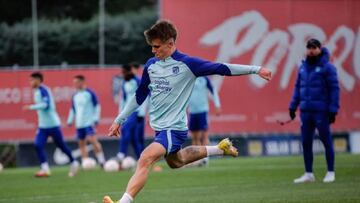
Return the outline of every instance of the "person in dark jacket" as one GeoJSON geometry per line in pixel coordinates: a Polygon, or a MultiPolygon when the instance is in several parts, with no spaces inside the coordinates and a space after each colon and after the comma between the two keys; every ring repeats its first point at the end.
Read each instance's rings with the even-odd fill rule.
{"type": "Polygon", "coordinates": [[[339,109],[339,86],[337,77],[336,68],[329,61],[329,51],[324,47],[322,47],[320,42],[316,39],[310,39],[307,43],[307,54],[306,58],[302,63],[298,71],[295,87],[292,99],[289,106],[289,114],[292,120],[296,118],[296,110],[299,106],[301,114],[301,131],[303,152],[305,167],[305,174],[294,180],[294,183],[315,182],[315,177],[313,173],[313,153],[312,148],[315,129],[317,129],[321,140],[325,148],[327,167],[327,172],[322,182],[331,182],[335,181],[334,162],[334,151],[330,128],[330,124],[334,123],[339,109]]]}

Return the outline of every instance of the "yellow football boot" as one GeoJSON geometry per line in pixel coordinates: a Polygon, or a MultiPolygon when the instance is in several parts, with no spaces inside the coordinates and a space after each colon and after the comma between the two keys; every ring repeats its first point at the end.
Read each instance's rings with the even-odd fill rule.
{"type": "Polygon", "coordinates": [[[116,203],[118,202],[114,202],[109,196],[104,196],[103,201],[103,203],[116,203]]]}
{"type": "Polygon", "coordinates": [[[230,156],[237,157],[238,155],[238,150],[234,147],[232,143],[229,139],[230,138],[226,138],[222,140],[218,143],[218,145],[217,146],[222,150],[224,151],[224,155],[228,155],[230,156]]]}

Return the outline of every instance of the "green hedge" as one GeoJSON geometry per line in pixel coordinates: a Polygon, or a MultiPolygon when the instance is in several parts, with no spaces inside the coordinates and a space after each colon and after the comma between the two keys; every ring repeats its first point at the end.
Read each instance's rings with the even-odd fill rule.
{"type": "MultiPolygon", "coordinates": [[[[90,21],[82,22],[69,19],[54,21],[43,19],[39,20],[39,57],[40,65],[58,65],[65,61],[69,64],[98,64],[98,17],[94,16],[90,21]]],[[[138,12],[132,12],[114,16],[106,16],[106,24],[105,28],[106,44],[105,48],[106,54],[106,64],[120,64],[132,61],[138,61],[144,63],[147,58],[151,57],[151,50],[146,43],[143,35],[143,31],[152,25],[157,19],[157,15],[155,9],[145,9],[138,12]]],[[[0,66],[12,66],[14,63],[23,66],[33,65],[32,40],[32,30],[31,21],[25,21],[11,26],[4,24],[0,24],[0,66]]]]}

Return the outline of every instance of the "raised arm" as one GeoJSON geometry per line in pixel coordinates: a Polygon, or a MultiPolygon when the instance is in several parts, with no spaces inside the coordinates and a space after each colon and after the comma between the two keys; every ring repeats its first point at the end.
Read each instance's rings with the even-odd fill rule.
{"type": "Polygon", "coordinates": [[[261,77],[267,80],[271,80],[271,71],[265,68],[259,67],[261,66],[251,65],[232,64],[224,63],[215,63],[198,58],[185,56],[182,61],[189,67],[194,74],[196,76],[217,75],[234,76],[238,75],[257,74],[261,77]]]}

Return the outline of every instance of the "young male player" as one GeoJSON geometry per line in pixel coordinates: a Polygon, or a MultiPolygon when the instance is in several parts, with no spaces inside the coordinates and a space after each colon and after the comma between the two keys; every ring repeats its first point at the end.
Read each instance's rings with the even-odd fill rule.
{"type": "Polygon", "coordinates": [[[51,173],[49,167],[44,149],[47,141],[48,137],[51,136],[54,142],[68,157],[70,161],[70,170],[68,175],[71,177],[75,175],[78,170],[79,164],[73,157],[70,150],[64,142],[62,133],[60,127],[60,119],[56,111],[56,107],[50,89],[43,84],[44,79],[42,73],[38,72],[33,72],[30,77],[30,84],[34,91],[34,104],[30,105],[26,105],[22,108],[25,110],[36,110],[38,115],[38,128],[35,140],[35,148],[39,159],[41,164],[41,169],[35,175],[35,177],[49,177],[51,173]]]}
{"type": "MultiPolygon", "coordinates": [[[[140,85],[135,94],[129,101],[122,112],[116,118],[109,130],[109,136],[119,136],[119,130],[120,126],[126,119],[133,112],[140,106],[149,94],[150,98],[150,124],[155,131],[156,135],[154,142],[144,149],[139,160],[134,174],[129,181],[126,191],[119,202],[122,203],[130,203],[145,185],[151,166],[164,156],[167,163],[171,168],[179,168],[194,161],[213,155],[228,155],[236,157],[238,154],[237,149],[233,146],[229,139],[224,139],[216,146],[191,146],[181,149],[181,148],[187,137],[188,130],[187,123],[186,109],[195,81],[196,77],[215,74],[228,75],[258,74],[265,79],[269,80],[271,77],[271,72],[267,69],[254,66],[214,63],[186,55],[177,50],[175,44],[177,33],[174,25],[167,21],[159,21],[144,33],[147,41],[151,47],[155,56],[146,63],[142,78],[140,85]]],[[[104,196],[103,203],[113,203],[109,196],[104,196]]]]}
{"type": "Polygon", "coordinates": [[[100,165],[103,166],[105,159],[102,149],[101,145],[95,136],[94,124],[96,126],[100,119],[100,114],[101,108],[96,95],[93,91],[87,88],[85,78],[83,75],[76,75],[73,79],[73,83],[77,91],[72,98],[72,104],[69,113],[67,124],[69,127],[75,119],[75,125],[77,133],[77,137],[82,159],[83,160],[88,157],[88,153],[86,147],[87,141],[93,145],[96,157],[100,165]]]}

